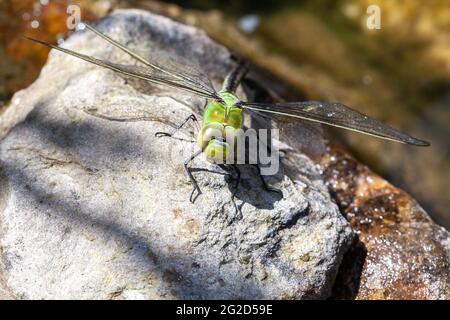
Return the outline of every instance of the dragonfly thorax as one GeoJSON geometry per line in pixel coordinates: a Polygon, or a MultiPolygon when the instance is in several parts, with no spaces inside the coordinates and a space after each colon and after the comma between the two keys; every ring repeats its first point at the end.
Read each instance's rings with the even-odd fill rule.
{"type": "Polygon", "coordinates": [[[203,119],[203,124],[198,136],[197,143],[204,153],[209,161],[217,163],[222,163],[227,160],[230,154],[230,148],[234,148],[238,134],[243,125],[243,118],[242,109],[235,104],[239,101],[236,96],[229,92],[221,91],[219,94],[223,101],[220,102],[215,100],[209,101],[205,109],[203,119]]]}

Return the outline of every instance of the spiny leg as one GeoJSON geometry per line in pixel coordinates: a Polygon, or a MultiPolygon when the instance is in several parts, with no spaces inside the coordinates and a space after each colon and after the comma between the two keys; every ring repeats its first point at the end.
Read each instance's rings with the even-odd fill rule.
{"type": "Polygon", "coordinates": [[[237,165],[233,164],[232,167],[233,167],[235,171],[237,176],[235,185],[234,186],[234,190],[233,190],[231,199],[235,207],[237,213],[241,214],[241,213],[240,209],[235,201],[235,197],[241,180],[241,173],[237,165]]]}
{"type": "Polygon", "coordinates": [[[197,122],[198,121],[195,115],[193,114],[191,114],[179,125],[172,130],[172,132],[156,132],[155,135],[156,137],[160,137],[165,136],[171,137],[177,132],[190,120],[197,122]]]}
{"type": "Polygon", "coordinates": [[[193,203],[194,203],[195,199],[201,194],[201,191],[191,171],[191,169],[192,168],[188,167],[189,163],[202,153],[202,151],[200,150],[198,151],[187,159],[185,160],[184,165],[185,170],[187,173],[191,183],[192,183],[193,187],[193,189],[189,198],[190,202],[193,203]],[[193,198],[194,193],[197,189],[197,196],[196,196],[193,198]]]}
{"type": "Polygon", "coordinates": [[[273,192],[278,194],[282,196],[283,196],[282,192],[278,189],[272,187],[268,185],[263,176],[261,173],[261,169],[259,164],[255,164],[253,165],[257,168],[258,174],[262,183],[264,190],[269,192],[273,192]]]}

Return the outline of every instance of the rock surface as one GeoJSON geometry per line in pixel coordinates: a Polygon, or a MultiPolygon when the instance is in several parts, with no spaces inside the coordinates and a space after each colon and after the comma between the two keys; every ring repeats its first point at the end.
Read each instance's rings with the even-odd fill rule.
{"type": "Polygon", "coordinates": [[[433,222],[417,202],[404,192],[396,188],[341,151],[333,149],[323,158],[324,177],[334,198],[354,230],[358,233],[358,237],[344,259],[333,292],[333,297],[339,299],[450,299],[450,233],[433,222]]]}
{"type": "MultiPolygon", "coordinates": [[[[373,0],[350,0],[337,7],[327,5],[321,1],[310,1],[308,6],[290,6],[288,10],[274,11],[260,19],[260,24],[255,33],[249,36],[240,31],[237,23],[216,9],[209,12],[183,9],[175,5],[151,0],[139,3],[140,6],[197,26],[204,30],[213,38],[238,52],[291,86],[291,90],[283,93],[283,97],[289,100],[298,98],[288,96],[294,92],[300,92],[305,100],[338,101],[419,137],[431,142],[431,148],[414,148],[367,137],[342,130],[324,130],[334,140],[339,139],[363,162],[414,196],[437,222],[449,229],[450,223],[448,212],[450,205],[450,161],[448,156],[450,128],[448,124],[450,120],[449,96],[450,88],[449,74],[450,66],[450,7],[447,0],[439,0],[432,6],[423,7],[422,0],[410,0],[407,7],[401,2],[378,0],[377,3],[385,14],[384,27],[371,33],[362,22],[367,14],[365,8],[372,4],[373,0]],[[346,12],[353,12],[352,17],[347,16],[346,12]]],[[[278,85],[273,80],[271,86],[278,85]]]]}
{"type": "MultiPolygon", "coordinates": [[[[363,64],[355,56],[351,45],[337,35],[329,25],[302,11],[285,10],[262,19],[259,31],[267,37],[248,37],[238,31],[236,25],[216,11],[207,13],[181,9],[171,4],[144,2],[147,8],[173,18],[199,26],[214,38],[246,55],[251,61],[278,76],[283,82],[271,79],[264,85],[267,89],[277,87],[277,93],[290,100],[309,99],[341,101],[404,129],[431,140],[433,146],[425,150],[381,141],[341,130],[333,132],[333,141],[345,134],[350,141],[351,149],[359,158],[375,166],[376,171],[387,173],[399,185],[412,192],[433,213],[432,217],[447,226],[449,196],[447,151],[448,111],[439,110],[448,106],[448,91],[442,90],[445,98],[434,107],[430,106],[429,95],[423,105],[432,116],[427,116],[418,124],[406,121],[414,108],[399,100],[388,80],[389,74],[363,64]],[[270,50],[275,45],[291,59],[270,50]],[[304,97],[292,96],[293,92],[302,92],[304,97]],[[290,25],[289,32],[278,26],[290,25]],[[292,38],[300,38],[301,42],[293,42],[292,38]],[[362,81],[368,75],[371,82],[362,81]],[[296,89],[286,87],[286,81],[296,89]]],[[[432,221],[415,199],[378,176],[344,152],[330,148],[318,162],[322,162],[324,177],[333,199],[339,204],[341,211],[359,235],[344,258],[333,291],[332,299],[450,299],[450,233],[432,221]]],[[[449,13],[443,2],[432,10],[442,12],[441,20],[428,11],[411,10],[399,20],[390,20],[397,25],[381,36],[377,44],[363,32],[363,39],[369,46],[368,56],[378,61],[393,62],[388,69],[403,73],[398,84],[412,91],[402,91],[400,96],[419,101],[424,93],[422,75],[431,79],[429,86],[440,86],[442,74],[446,72],[442,59],[448,60],[449,54],[435,54],[449,52],[442,37],[446,29],[441,27],[450,21],[444,17],[449,13]],[[418,49],[409,29],[405,34],[402,27],[412,20],[426,20],[432,40],[423,43],[435,49],[431,50],[418,49]],[[420,61],[427,63],[411,68],[411,61],[420,61]],[[399,54],[410,57],[401,61],[395,58],[399,54]],[[369,54],[377,49],[382,56],[369,54]],[[411,82],[421,83],[419,87],[410,86],[411,82]],[[392,47],[386,50],[387,40],[392,47]]],[[[294,145],[305,137],[292,135],[289,139],[294,145]]],[[[308,153],[314,160],[316,154],[308,149],[308,153]]],[[[401,12],[397,8],[388,12],[401,12]]],[[[413,8],[419,4],[412,1],[413,8]]],[[[391,0],[382,4],[391,5],[391,0]]]]}
{"type": "MultiPolygon", "coordinates": [[[[179,139],[155,138],[154,132],[169,130],[174,123],[180,122],[193,111],[200,111],[205,101],[175,90],[123,78],[112,72],[53,51],[37,82],[13,97],[11,105],[2,116],[0,126],[0,215],[0,247],[1,251],[0,294],[4,297],[41,299],[64,298],[93,299],[250,298],[284,299],[325,298],[329,296],[342,258],[353,239],[353,232],[331,199],[317,166],[303,154],[291,152],[296,162],[268,181],[283,192],[283,199],[264,192],[252,166],[242,168],[243,181],[237,192],[237,203],[241,208],[241,215],[236,211],[231,200],[232,180],[225,174],[198,171],[194,173],[203,192],[193,205],[188,200],[191,187],[184,173],[182,162],[194,149],[191,127],[179,133],[179,139]]],[[[144,52],[149,48],[162,47],[199,64],[209,75],[217,88],[232,64],[227,50],[213,42],[201,31],[143,11],[119,10],[98,23],[97,27],[131,48],[144,52]]],[[[89,31],[75,33],[65,44],[68,48],[101,58],[123,63],[132,63],[131,59],[89,31]]],[[[192,166],[216,171],[220,170],[199,158],[192,166]]]]}
{"type": "MultiPolygon", "coordinates": [[[[428,93],[426,100],[422,100],[424,92],[422,75],[432,79],[427,86],[441,86],[441,76],[446,70],[443,66],[450,55],[434,55],[445,50],[434,50],[443,44],[442,39],[448,19],[435,20],[431,10],[444,11],[444,2],[426,12],[410,10],[401,20],[392,19],[396,26],[387,28],[378,41],[362,32],[362,40],[369,45],[367,52],[371,59],[388,63],[391,71],[402,73],[397,85],[410,89],[402,92],[411,101],[423,101],[420,106],[427,106],[427,117],[418,124],[407,120],[413,108],[396,94],[393,86],[389,85],[391,73],[386,74],[361,63],[348,44],[334,32],[335,30],[315,17],[300,10],[281,11],[267,19],[262,19],[258,35],[266,34],[266,42],[260,37],[247,37],[217,11],[207,13],[181,9],[173,5],[145,2],[147,8],[179,20],[195,24],[208,32],[208,34],[249,57],[255,64],[265,68],[303,93],[303,99],[317,99],[341,101],[404,129],[431,140],[432,148],[422,149],[389,143],[342,131],[333,131],[333,137],[345,135],[351,142],[351,149],[358,157],[375,165],[377,171],[390,173],[396,182],[415,194],[421,204],[431,208],[437,221],[448,226],[448,179],[449,168],[445,153],[446,147],[447,113],[431,108],[428,93]],[[401,31],[405,23],[419,27],[423,25],[419,20],[426,20],[432,40],[424,42],[425,47],[417,49],[416,36],[401,31]],[[289,59],[268,49],[276,42],[289,59]],[[399,54],[410,59],[396,60],[399,54]],[[427,64],[410,64],[421,60],[427,64]],[[290,26],[287,31],[279,25],[290,26]],[[430,70],[431,63],[437,67],[430,70]],[[387,50],[387,41],[392,47],[387,50]]],[[[334,199],[359,236],[345,257],[333,290],[332,298],[383,299],[450,299],[449,232],[432,221],[415,199],[387,182],[346,154],[331,148],[322,159],[325,180],[334,199]]],[[[278,88],[284,98],[293,92],[278,88]]],[[[448,105],[446,91],[442,90],[444,107],[448,105]]],[[[266,87],[279,87],[279,82],[272,81],[266,87]]],[[[298,140],[294,134],[289,140],[294,144],[298,140]]],[[[399,7],[388,12],[401,12],[399,7]]]]}

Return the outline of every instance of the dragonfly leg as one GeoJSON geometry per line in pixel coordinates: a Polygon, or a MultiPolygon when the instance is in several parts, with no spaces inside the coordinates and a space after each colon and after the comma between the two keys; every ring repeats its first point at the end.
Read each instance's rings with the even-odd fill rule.
{"type": "Polygon", "coordinates": [[[235,170],[237,176],[235,185],[234,186],[231,199],[235,208],[237,214],[242,215],[241,211],[236,202],[235,199],[236,194],[241,180],[241,174],[240,170],[236,165],[232,165],[234,170],[235,170]]]}
{"type": "Polygon", "coordinates": [[[257,168],[258,174],[260,178],[262,184],[265,191],[272,192],[276,193],[282,196],[283,195],[282,192],[278,189],[272,187],[268,185],[263,176],[261,173],[261,169],[259,164],[255,164],[253,165],[257,168]]]}
{"type": "Polygon", "coordinates": [[[193,175],[191,171],[191,168],[187,165],[193,160],[203,152],[200,150],[185,160],[184,165],[185,170],[193,186],[193,190],[192,191],[189,199],[191,203],[194,203],[195,199],[201,194],[201,191],[198,185],[196,180],[193,175]],[[197,194],[194,198],[194,194],[197,190],[197,194]]]}
{"type": "Polygon", "coordinates": [[[193,114],[191,114],[179,125],[176,127],[170,132],[156,132],[155,135],[156,137],[160,137],[165,136],[171,137],[177,132],[190,120],[191,120],[197,123],[198,121],[195,115],[193,114]]]}

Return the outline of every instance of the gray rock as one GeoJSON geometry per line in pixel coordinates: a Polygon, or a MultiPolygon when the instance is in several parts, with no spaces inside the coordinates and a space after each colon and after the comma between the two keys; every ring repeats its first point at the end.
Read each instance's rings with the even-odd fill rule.
{"type": "MultiPolygon", "coordinates": [[[[193,127],[181,131],[176,139],[154,137],[154,132],[170,130],[173,124],[181,121],[194,110],[198,113],[206,101],[173,89],[124,78],[111,71],[89,64],[53,50],[39,79],[27,89],[15,94],[11,105],[1,118],[1,131],[4,137],[0,144],[0,223],[1,264],[0,283],[5,287],[3,296],[30,299],[74,299],[236,298],[299,299],[328,297],[341,260],[353,237],[353,233],[330,198],[318,169],[307,156],[291,150],[291,163],[287,163],[278,175],[267,180],[283,192],[283,199],[264,191],[253,167],[242,167],[242,183],[238,190],[236,202],[241,208],[241,215],[230,200],[234,182],[225,174],[200,171],[194,173],[203,192],[192,205],[188,199],[192,187],[183,171],[183,160],[194,150],[193,127]]],[[[167,48],[205,69],[217,88],[232,64],[228,51],[208,38],[202,31],[147,12],[135,10],[118,10],[98,23],[97,27],[131,48],[144,52],[149,48],[167,48]]],[[[67,48],[120,63],[133,63],[131,58],[88,31],[74,33],[65,44],[67,48]]],[[[221,170],[199,157],[192,166],[216,171],[221,170]]]]}

